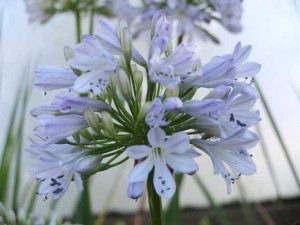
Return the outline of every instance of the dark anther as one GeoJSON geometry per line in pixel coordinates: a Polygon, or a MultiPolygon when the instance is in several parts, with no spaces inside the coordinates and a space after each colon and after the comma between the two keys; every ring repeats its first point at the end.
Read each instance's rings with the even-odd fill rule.
{"type": "Polygon", "coordinates": [[[59,179],[60,179],[64,177],[64,175],[61,175],[56,178],[59,179]]]}
{"type": "Polygon", "coordinates": [[[165,185],[165,180],[163,180],[161,181],[162,185],[165,185]]]}
{"type": "Polygon", "coordinates": [[[246,127],[246,124],[241,122],[238,120],[237,119],[237,124],[242,127],[246,127]]]}
{"type": "Polygon", "coordinates": [[[235,121],[233,113],[231,113],[230,116],[230,122],[234,122],[235,121]]]}
{"type": "Polygon", "coordinates": [[[62,192],[63,190],[63,188],[58,188],[52,192],[54,193],[52,194],[58,194],[62,192]]]}

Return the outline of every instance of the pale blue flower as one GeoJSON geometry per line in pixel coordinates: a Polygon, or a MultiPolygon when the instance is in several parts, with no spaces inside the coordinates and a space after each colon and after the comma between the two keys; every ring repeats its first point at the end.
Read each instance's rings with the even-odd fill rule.
{"type": "Polygon", "coordinates": [[[229,86],[236,86],[240,89],[244,89],[249,91],[249,87],[252,83],[250,79],[250,84],[244,83],[245,79],[252,78],[260,71],[261,65],[257,63],[251,62],[245,62],[248,57],[251,53],[252,47],[249,45],[242,47],[240,41],[235,47],[233,53],[221,56],[215,57],[207,64],[203,65],[202,70],[202,76],[189,76],[183,80],[183,83],[181,87],[182,91],[186,90],[191,87],[199,87],[214,88],[218,86],[224,85],[229,86]],[[242,82],[239,82],[238,79],[242,79],[242,82]]]}
{"type": "Polygon", "coordinates": [[[79,190],[83,190],[81,176],[75,169],[78,160],[86,155],[86,151],[82,150],[77,146],[64,144],[51,144],[46,146],[32,145],[31,148],[26,150],[27,154],[29,155],[33,162],[30,169],[31,174],[41,183],[40,187],[37,193],[40,195],[45,197],[45,201],[51,194],[56,199],[60,198],[67,190],[72,180],[74,179],[79,190]]]}
{"type": "Polygon", "coordinates": [[[202,72],[200,67],[201,61],[200,63],[200,58],[195,51],[196,47],[195,43],[191,42],[186,44],[181,44],[175,48],[175,49],[167,58],[163,59],[161,58],[160,51],[156,50],[153,55],[149,62],[149,75],[151,80],[159,83],[163,86],[170,89],[174,89],[180,84],[182,80],[189,76],[201,76],[202,72]]]}
{"type": "Polygon", "coordinates": [[[37,108],[36,108],[31,111],[31,115],[36,116],[38,116],[44,114],[58,115],[65,114],[73,114],[82,115],[84,114],[84,110],[88,108],[94,110],[92,111],[100,112],[104,110],[108,110],[111,108],[107,103],[101,102],[91,98],[87,97],[77,97],[69,93],[63,93],[61,94],[56,96],[51,104],[46,104],[37,108]]]}
{"type": "Polygon", "coordinates": [[[193,139],[192,142],[195,146],[202,150],[209,155],[212,161],[214,169],[214,174],[221,174],[225,181],[227,186],[227,190],[228,194],[231,193],[231,183],[232,183],[239,178],[240,174],[249,175],[253,175],[256,171],[256,167],[253,161],[251,156],[253,156],[248,153],[248,149],[253,148],[257,143],[259,139],[256,134],[245,129],[242,129],[237,133],[227,139],[222,139],[214,141],[198,139],[193,139]],[[227,168],[228,165],[234,172],[232,174],[227,168]]]}
{"type": "Polygon", "coordinates": [[[38,118],[39,124],[35,127],[34,131],[34,135],[38,138],[38,141],[42,144],[46,145],[47,144],[53,144],[58,142],[74,134],[80,130],[84,128],[88,127],[88,125],[86,121],[84,116],[74,115],[63,115],[59,116],[45,115],[40,115],[42,116],[38,116],[38,118]]]}
{"type": "Polygon", "coordinates": [[[34,85],[38,88],[44,91],[49,91],[57,89],[66,88],[72,89],[72,88],[77,77],[73,72],[72,70],[55,67],[45,66],[38,66],[35,72],[35,76],[34,85]]]}
{"type": "Polygon", "coordinates": [[[247,95],[241,92],[237,89],[233,89],[225,86],[221,86],[216,88],[208,95],[204,101],[210,100],[220,101],[221,98],[223,102],[223,112],[218,115],[216,114],[213,115],[205,114],[200,115],[197,117],[198,121],[194,123],[194,127],[197,129],[212,135],[223,138],[227,138],[244,128],[247,128],[252,126],[259,122],[260,120],[259,112],[251,110],[257,99],[251,95],[247,95]]]}
{"type": "Polygon", "coordinates": [[[148,133],[148,139],[150,146],[144,145],[137,145],[128,147],[126,151],[129,157],[136,160],[145,159],[139,163],[130,171],[129,178],[129,191],[131,196],[140,197],[142,184],[147,180],[149,172],[150,172],[154,166],[154,186],[157,194],[166,198],[172,197],[176,189],[175,181],[169,168],[171,168],[177,173],[181,173],[194,174],[199,168],[192,158],[197,154],[189,148],[189,136],[182,132],[174,134],[166,139],[166,134],[160,127],[153,127],[148,133]],[[133,192],[137,190],[137,194],[133,192]],[[193,154],[190,153],[191,150],[193,154]]]}
{"type": "Polygon", "coordinates": [[[120,67],[120,63],[118,59],[109,52],[103,48],[99,39],[95,37],[88,35],[84,35],[81,39],[81,43],[74,48],[75,56],[68,60],[68,64],[72,67],[82,71],[82,75],[77,78],[74,84],[73,91],[80,93],[86,93],[92,90],[95,95],[101,94],[105,90],[109,83],[111,75],[116,72],[120,67]]]}

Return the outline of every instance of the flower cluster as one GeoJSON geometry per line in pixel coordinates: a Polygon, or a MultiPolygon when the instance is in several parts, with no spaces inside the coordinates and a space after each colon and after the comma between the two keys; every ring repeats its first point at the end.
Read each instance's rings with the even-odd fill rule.
{"type": "MultiPolygon", "coordinates": [[[[125,19],[127,21],[134,21],[136,35],[144,31],[151,25],[151,21],[156,12],[163,9],[167,14],[170,17],[177,23],[177,36],[181,37],[187,34],[190,38],[194,34],[205,40],[210,39],[215,42],[219,42],[217,38],[211,34],[208,28],[208,24],[212,21],[216,21],[226,28],[229,31],[234,33],[242,31],[241,21],[242,13],[242,0],[214,0],[200,1],[178,0],[146,0],[142,6],[136,7],[131,6],[127,1],[122,1],[124,6],[126,3],[127,7],[122,10],[113,10],[117,17],[125,19]]],[[[112,1],[116,3],[120,1],[112,1]]]]}
{"type": "Polygon", "coordinates": [[[252,85],[254,77],[260,69],[260,64],[246,61],[251,51],[251,46],[242,46],[239,42],[231,54],[216,57],[202,67],[195,42],[182,43],[173,49],[171,44],[174,25],[161,11],[153,16],[151,40],[147,61],[132,44],[132,36],[125,22],[121,21],[116,28],[106,20],[100,20],[95,36],[83,35],[80,43],[73,48],[66,47],[64,51],[69,69],[39,66],[36,71],[35,86],[47,92],[57,89],[68,89],[57,95],[51,104],[46,104],[30,111],[37,118],[38,124],[35,129],[31,147],[26,150],[33,160],[31,174],[42,183],[38,193],[46,198],[51,194],[57,199],[64,194],[73,179],[82,190],[82,179],[104,170],[120,165],[129,159],[133,159],[134,166],[129,174],[128,197],[139,198],[143,193],[147,182],[151,178],[157,193],[166,198],[172,197],[176,189],[176,184],[173,177],[174,173],[194,174],[199,168],[194,159],[200,155],[199,150],[209,155],[212,161],[215,174],[222,174],[230,194],[230,184],[239,178],[241,174],[252,175],[256,169],[248,150],[254,146],[259,139],[257,135],[248,129],[260,120],[259,113],[251,109],[260,95],[252,85]],[[201,101],[197,97],[197,91],[204,91],[206,95],[201,101]]]}

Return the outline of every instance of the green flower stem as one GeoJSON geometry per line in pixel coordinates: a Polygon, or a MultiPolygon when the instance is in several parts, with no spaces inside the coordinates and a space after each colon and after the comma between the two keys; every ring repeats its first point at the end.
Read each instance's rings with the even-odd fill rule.
{"type": "Polygon", "coordinates": [[[151,225],[164,225],[162,208],[161,199],[159,195],[157,194],[153,184],[154,170],[152,170],[149,174],[147,182],[148,199],[150,214],[151,225]]]}
{"type": "Polygon", "coordinates": [[[74,12],[75,16],[76,24],[76,40],[78,44],[80,42],[81,32],[81,17],[80,12],[77,8],[74,12]]]}
{"type": "Polygon", "coordinates": [[[90,19],[89,24],[89,34],[92,35],[93,33],[94,27],[94,23],[95,7],[95,0],[93,0],[91,4],[92,4],[91,9],[90,19]]]}

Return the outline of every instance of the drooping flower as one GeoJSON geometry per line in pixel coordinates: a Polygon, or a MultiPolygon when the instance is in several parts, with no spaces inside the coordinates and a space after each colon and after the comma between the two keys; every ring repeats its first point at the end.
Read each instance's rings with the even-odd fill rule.
{"type": "Polygon", "coordinates": [[[166,198],[172,197],[176,189],[176,185],[169,168],[171,168],[177,173],[182,173],[193,174],[198,170],[198,166],[190,155],[189,151],[194,151],[189,148],[189,136],[182,132],[177,133],[171,136],[166,141],[166,134],[160,127],[153,127],[148,133],[148,139],[150,146],[144,145],[136,145],[128,147],[126,151],[129,157],[133,159],[138,160],[145,158],[142,162],[138,163],[131,171],[129,177],[129,186],[131,194],[136,189],[138,193],[134,196],[141,197],[137,195],[141,193],[141,184],[146,181],[149,173],[154,166],[154,186],[157,193],[158,194],[166,198]],[[139,185],[137,186],[132,186],[132,184],[139,185]]]}
{"type": "Polygon", "coordinates": [[[76,172],[75,167],[77,160],[87,154],[77,146],[63,144],[53,144],[45,146],[33,145],[27,150],[27,154],[33,159],[33,164],[30,170],[31,173],[35,178],[41,182],[38,194],[45,197],[46,200],[49,195],[53,195],[55,199],[61,198],[68,188],[70,184],[72,179],[74,179],[76,183],[79,190],[83,190],[82,180],[80,174],[76,172]]]}
{"type": "Polygon", "coordinates": [[[232,136],[227,139],[220,139],[215,141],[196,139],[191,140],[194,145],[209,155],[212,161],[214,169],[214,174],[221,174],[225,181],[227,186],[227,190],[228,194],[231,193],[231,183],[238,179],[241,174],[247,175],[251,175],[256,172],[256,167],[252,159],[252,155],[248,153],[248,149],[253,148],[257,143],[259,139],[256,134],[246,129],[243,129],[238,132],[232,136]],[[233,173],[227,169],[226,165],[230,167],[233,171],[233,173]]]}

